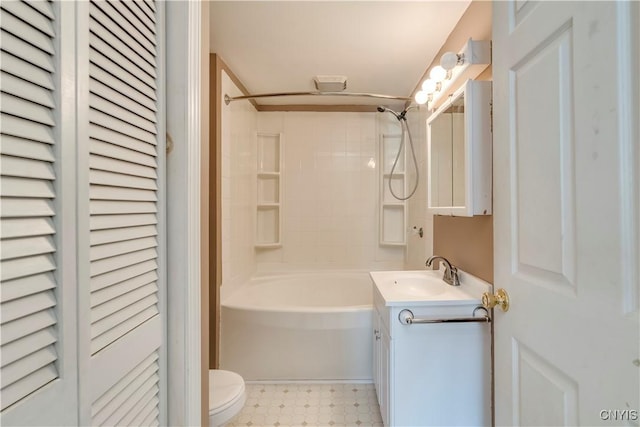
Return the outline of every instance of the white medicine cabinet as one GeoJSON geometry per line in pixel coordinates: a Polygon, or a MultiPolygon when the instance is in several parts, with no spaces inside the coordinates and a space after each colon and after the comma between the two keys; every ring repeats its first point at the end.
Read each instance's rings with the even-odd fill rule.
{"type": "Polygon", "coordinates": [[[490,81],[467,80],[463,86],[457,91],[427,119],[428,186],[427,203],[428,211],[432,214],[459,216],[490,215],[492,211],[492,145],[491,122],[491,95],[492,85],[490,81]]]}

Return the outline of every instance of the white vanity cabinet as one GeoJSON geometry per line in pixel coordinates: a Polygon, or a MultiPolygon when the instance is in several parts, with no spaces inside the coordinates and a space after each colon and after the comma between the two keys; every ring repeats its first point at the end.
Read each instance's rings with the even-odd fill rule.
{"type": "Polygon", "coordinates": [[[375,285],[374,288],[373,331],[374,335],[373,354],[373,377],[384,426],[487,426],[491,424],[490,404],[490,323],[464,323],[402,324],[399,320],[400,311],[410,309],[416,318],[437,318],[470,317],[475,307],[480,304],[478,300],[454,301],[405,301],[401,303],[386,300],[375,285]]]}
{"type": "Polygon", "coordinates": [[[382,419],[385,426],[389,425],[389,397],[390,393],[389,372],[389,366],[391,346],[391,339],[387,329],[383,324],[378,310],[374,310],[373,317],[374,336],[373,345],[373,377],[382,419]]]}

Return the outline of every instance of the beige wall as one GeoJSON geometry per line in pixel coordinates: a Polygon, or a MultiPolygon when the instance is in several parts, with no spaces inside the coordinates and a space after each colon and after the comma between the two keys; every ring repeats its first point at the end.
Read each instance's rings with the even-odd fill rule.
{"type": "Polygon", "coordinates": [[[443,256],[456,266],[464,271],[468,272],[488,282],[493,283],[493,217],[489,215],[485,216],[465,217],[453,217],[436,215],[433,222],[434,226],[434,254],[443,256]]]}
{"type": "MultiPolygon", "coordinates": [[[[458,267],[493,284],[493,216],[478,216],[470,218],[443,216],[433,216],[433,253],[445,257],[458,267]]],[[[438,64],[443,53],[449,51],[457,52],[469,38],[476,40],[491,40],[492,28],[492,2],[475,0],[470,5],[436,56],[436,60],[429,66],[427,70],[438,64]]],[[[491,66],[476,79],[481,80],[491,80],[491,66]]]]}

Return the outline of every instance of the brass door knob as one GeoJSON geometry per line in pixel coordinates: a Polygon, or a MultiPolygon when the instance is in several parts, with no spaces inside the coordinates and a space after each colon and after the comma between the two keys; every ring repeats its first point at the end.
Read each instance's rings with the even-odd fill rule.
{"type": "Polygon", "coordinates": [[[508,311],[509,307],[509,297],[507,293],[504,289],[501,288],[496,291],[495,295],[488,292],[483,293],[482,298],[482,304],[485,308],[489,309],[493,309],[495,306],[499,306],[504,312],[508,311]]]}

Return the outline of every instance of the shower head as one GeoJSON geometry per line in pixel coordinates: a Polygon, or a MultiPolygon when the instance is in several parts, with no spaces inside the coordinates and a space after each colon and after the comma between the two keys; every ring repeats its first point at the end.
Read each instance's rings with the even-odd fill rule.
{"type": "Polygon", "coordinates": [[[400,121],[404,119],[406,121],[405,116],[406,110],[400,113],[395,112],[395,111],[383,106],[378,106],[377,109],[378,112],[388,112],[392,114],[400,121]]]}

